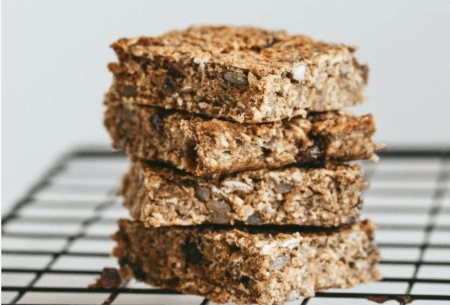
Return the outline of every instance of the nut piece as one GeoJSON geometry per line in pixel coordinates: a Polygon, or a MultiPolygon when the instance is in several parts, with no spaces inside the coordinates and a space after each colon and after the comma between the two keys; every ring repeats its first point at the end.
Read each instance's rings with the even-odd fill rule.
{"type": "Polygon", "coordinates": [[[261,224],[262,222],[262,216],[259,212],[255,212],[247,218],[247,223],[250,224],[254,225],[255,224],[261,224]]]}
{"type": "Polygon", "coordinates": [[[208,187],[200,187],[195,190],[195,196],[200,200],[206,202],[209,200],[211,191],[210,190],[208,187]]]}
{"type": "Polygon", "coordinates": [[[227,203],[223,201],[219,201],[213,200],[214,201],[209,201],[205,204],[211,212],[209,219],[211,223],[222,224],[228,223],[230,219],[230,217],[226,214],[231,211],[231,208],[228,203],[227,203]]]}
{"type": "Polygon", "coordinates": [[[290,256],[286,255],[281,255],[283,256],[279,256],[270,261],[269,264],[272,269],[277,270],[281,268],[290,260],[290,256]]]}
{"type": "Polygon", "coordinates": [[[230,71],[228,71],[224,73],[224,79],[229,82],[230,82],[236,85],[243,86],[247,86],[249,83],[247,78],[244,74],[230,71]]]}
{"type": "Polygon", "coordinates": [[[278,193],[282,194],[290,192],[294,187],[293,185],[285,183],[281,183],[283,184],[279,184],[275,187],[275,191],[278,193]]]}
{"type": "Polygon", "coordinates": [[[212,201],[208,201],[206,204],[206,205],[211,212],[221,213],[224,214],[231,211],[231,208],[228,203],[227,203],[223,201],[218,201],[214,200],[212,201]]]}

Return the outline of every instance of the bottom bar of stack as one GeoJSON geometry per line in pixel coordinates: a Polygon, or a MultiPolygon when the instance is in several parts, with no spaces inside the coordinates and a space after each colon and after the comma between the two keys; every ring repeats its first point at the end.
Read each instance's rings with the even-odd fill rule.
{"type": "Polygon", "coordinates": [[[118,257],[122,279],[133,277],[151,285],[204,296],[213,301],[221,303],[225,302],[271,304],[279,304],[287,301],[314,296],[316,291],[332,288],[349,287],[382,278],[376,266],[380,259],[379,249],[373,242],[375,228],[370,220],[361,221],[341,228],[329,229],[314,227],[284,226],[239,226],[215,225],[155,227],[146,228],[141,222],[120,219],[119,230],[113,237],[117,244],[113,251],[113,256],[118,257]]]}

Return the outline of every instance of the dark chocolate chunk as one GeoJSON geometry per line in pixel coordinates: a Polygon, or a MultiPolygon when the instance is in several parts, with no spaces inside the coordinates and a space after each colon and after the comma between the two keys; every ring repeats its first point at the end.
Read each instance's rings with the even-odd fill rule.
{"type": "Polygon", "coordinates": [[[182,245],[182,249],[185,255],[186,261],[189,264],[197,264],[201,263],[203,259],[203,255],[202,254],[194,243],[187,241],[182,245]]]}
{"type": "Polygon", "coordinates": [[[174,64],[169,64],[168,75],[173,78],[184,78],[185,76],[181,69],[174,64]]]}
{"type": "Polygon", "coordinates": [[[250,278],[246,276],[242,276],[239,280],[245,287],[248,287],[250,284],[251,280],[250,278]]]}
{"type": "Polygon", "coordinates": [[[119,273],[117,269],[113,268],[104,268],[101,275],[100,279],[101,287],[106,288],[116,288],[120,286],[121,282],[121,278],[119,273]]]}
{"type": "Polygon", "coordinates": [[[239,247],[236,245],[232,245],[230,248],[230,252],[232,253],[237,252],[241,250],[240,247],[239,247]]]}
{"type": "Polygon", "coordinates": [[[298,154],[296,158],[297,162],[302,163],[306,163],[323,159],[324,153],[323,149],[321,149],[320,145],[314,144],[316,145],[311,146],[300,152],[298,154]]]}
{"type": "Polygon", "coordinates": [[[164,86],[166,90],[170,92],[174,92],[175,90],[175,84],[173,82],[172,78],[169,76],[167,76],[165,80],[165,82],[164,86]]]}
{"type": "Polygon", "coordinates": [[[180,278],[176,277],[173,278],[167,281],[167,285],[170,287],[175,287],[179,284],[180,280],[180,278]]]}
{"type": "Polygon", "coordinates": [[[187,144],[186,150],[187,152],[187,158],[191,161],[195,163],[197,159],[197,153],[196,148],[197,144],[196,141],[192,140],[190,140],[187,144]]]}
{"type": "Polygon", "coordinates": [[[142,271],[142,267],[140,262],[139,261],[135,261],[131,266],[134,276],[138,281],[144,281],[146,280],[146,276],[144,272],[142,271]]]}
{"type": "Polygon", "coordinates": [[[272,150],[265,147],[262,147],[263,155],[266,157],[270,156],[272,154],[272,150]]]}
{"type": "Polygon", "coordinates": [[[122,234],[122,236],[121,236],[123,241],[125,242],[127,246],[130,246],[131,244],[131,242],[128,235],[126,234],[122,234]]]}

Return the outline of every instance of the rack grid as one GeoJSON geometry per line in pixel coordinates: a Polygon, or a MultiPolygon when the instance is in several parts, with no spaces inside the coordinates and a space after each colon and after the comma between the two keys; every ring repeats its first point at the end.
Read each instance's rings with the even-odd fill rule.
{"type": "MultiPolygon", "coordinates": [[[[129,164],[124,154],[113,152],[105,148],[91,147],[77,149],[63,156],[23,197],[2,220],[2,304],[101,304],[108,298],[115,304],[215,304],[199,296],[184,295],[171,291],[158,289],[132,281],[122,288],[89,290],[86,286],[93,282],[104,267],[118,267],[116,261],[108,256],[113,244],[109,237],[116,229],[116,218],[129,216],[115,195],[121,174],[125,172],[129,164]]],[[[412,301],[414,305],[437,304],[450,304],[450,151],[388,150],[379,154],[383,162],[363,164],[372,188],[365,193],[365,205],[362,215],[371,217],[377,226],[376,239],[381,248],[383,258],[380,268],[385,278],[381,281],[348,289],[334,289],[319,293],[315,298],[294,301],[288,304],[309,305],[332,304],[372,304],[376,301],[386,304],[404,304],[412,301]]]]}

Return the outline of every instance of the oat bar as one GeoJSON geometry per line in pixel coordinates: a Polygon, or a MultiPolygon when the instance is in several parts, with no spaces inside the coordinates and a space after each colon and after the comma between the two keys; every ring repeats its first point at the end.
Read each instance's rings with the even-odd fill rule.
{"type": "Polygon", "coordinates": [[[199,113],[209,116],[250,123],[274,121],[305,114],[309,111],[322,111],[339,109],[345,106],[360,104],[364,101],[363,90],[368,82],[368,66],[358,63],[354,55],[356,47],[340,44],[320,42],[303,35],[290,35],[282,31],[272,31],[249,27],[200,26],[181,31],[172,31],[157,37],[123,38],[111,45],[118,57],[119,62],[109,64],[109,68],[114,76],[114,82],[106,96],[105,103],[114,104],[126,102],[158,106],[169,109],[182,109],[192,113],[199,113]]]}
{"type": "Polygon", "coordinates": [[[124,203],[133,218],[141,221],[147,226],[195,225],[205,223],[231,224],[242,223],[254,225],[273,224],[284,225],[288,224],[326,226],[336,226],[353,221],[359,216],[362,205],[361,191],[368,187],[362,168],[358,165],[336,164],[326,164],[324,168],[312,168],[308,169],[292,166],[275,170],[263,170],[242,172],[229,175],[221,175],[217,174],[207,178],[201,178],[158,164],[140,161],[135,162],[129,172],[122,178],[121,187],[118,194],[124,197],[124,203]]]}
{"type": "Polygon", "coordinates": [[[357,116],[341,111],[311,114],[306,118],[299,117],[274,123],[244,124],[209,118],[177,111],[132,104],[127,103],[108,107],[105,114],[104,122],[115,148],[126,152],[129,156],[166,162],[200,176],[208,175],[212,173],[274,168],[293,163],[304,163],[328,160],[349,160],[362,159],[377,160],[375,152],[384,146],[373,143],[372,136],[375,131],[375,122],[371,115],[357,116]]]}
{"type": "Polygon", "coordinates": [[[382,278],[376,266],[380,259],[379,249],[373,242],[375,227],[369,219],[341,229],[327,230],[285,226],[253,227],[206,226],[188,227],[146,228],[140,223],[122,219],[118,221],[120,229],[113,237],[117,244],[112,253],[119,261],[122,279],[131,277],[154,286],[175,290],[185,293],[202,295],[212,301],[222,303],[226,302],[266,304],[280,304],[300,298],[314,297],[315,292],[331,288],[345,288],[382,278]]]}

